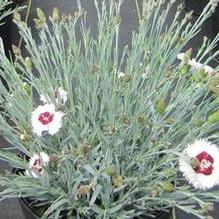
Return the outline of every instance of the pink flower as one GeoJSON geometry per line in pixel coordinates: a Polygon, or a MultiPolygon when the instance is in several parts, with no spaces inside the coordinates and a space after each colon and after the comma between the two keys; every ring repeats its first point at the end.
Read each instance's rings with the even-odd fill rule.
{"type": "Polygon", "coordinates": [[[46,153],[42,152],[39,154],[34,154],[30,159],[28,167],[28,170],[26,170],[26,174],[29,176],[35,177],[36,178],[42,175],[44,171],[43,167],[44,168],[47,165],[49,161],[49,157],[46,153]]]}

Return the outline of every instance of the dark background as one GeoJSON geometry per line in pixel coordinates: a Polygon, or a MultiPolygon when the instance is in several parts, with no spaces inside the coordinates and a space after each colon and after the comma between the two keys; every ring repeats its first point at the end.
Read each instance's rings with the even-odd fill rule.
{"type": "MultiPolygon", "coordinates": [[[[121,10],[121,28],[119,44],[121,48],[128,44],[130,44],[131,40],[132,31],[136,30],[137,24],[138,24],[137,17],[137,13],[134,0],[124,0],[121,10]]],[[[36,17],[36,7],[41,7],[48,17],[51,13],[54,7],[58,7],[60,11],[67,14],[75,11],[77,7],[76,0],[33,0],[32,6],[30,14],[29,23],[32,27],[34,27],[33,18],[36,17]]],[[[8,199],[0,203],[0,219],[23,219],[25,218],[22,213],[21,208],[17,199],[8,199]]],[[[188,43],[187,48],[193,47],[195,52],[200,45],[204,35],[211,37],[215,34],[215,28],[218,24],[214,21],[208,20],[203,26],[202,31],[192,40],[188,43]]],[[[5,41],[5,46],[6,48],[10,47],[11,42],[17,46],[20,38],[19,37],[16,27],[13,24],[10,28],[8,24],[8,26],[5,30],[5,26],[0,26],[0,34],[5,41]]],[[[83,6],[88,13],[88,19],[92,34],[96,35],[95,34],[96,23],[97,19],[95,9],[93,5],[91,0],[82,0],[83,6]]],[[[177,219],[195,219],[195,217],[185,214],[181,212],[177,212],[177,219]]],[[[7,143],[4,139],[0,137],[0,147],[7,147],[7,143]]],[[[0,161],[0,171],[4,171],[5,168],[8,168],[6,164],[0,161]]],[[[215,207],[214,214],[214,218],[219,219],[219,211],[215,207]]],[[[173,9],[170,15],[170,21],[174,15],[174,11],[173,9]]],[[[183,3],[182,0],[177,0],[176,5],[183,3]]],[[[194,21],[198,18],[195,15],[193,19],[194,21]]],[[[22,48],[24,57],[25,52],[24,48],[22,48]]],[[[22,13],[25,18],[25,11],[22,13]]],[[[37,31],[32,28],[33,32],[37,31]]],[[[22,5],[26,5],[23,2],[22,5]]]]}

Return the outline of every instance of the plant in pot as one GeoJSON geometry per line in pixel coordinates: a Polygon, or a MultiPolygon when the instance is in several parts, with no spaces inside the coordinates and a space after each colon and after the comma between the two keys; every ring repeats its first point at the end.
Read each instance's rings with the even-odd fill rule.
{"type": "Polygon", "coordinates": [[[190,50],[182,54],[180,52],[186,44],[199,30],[203,22],[210,16],[215,5],[209,5],[194,27],[189,24],[191,14],[187,14],[184,18],[180,19],[182,9],[179,7],[171,24],[167,26],[165,21],[173,4],[150,0],[142,2],[142,11],[138,10],[139,16],[138,32],[133,34],[131,47],[122,48],[118,47],[120,28],[120,11],[121,1],[104,1],[100,4],[94,0],[97,12],[98,36],[91,36],[89,28],[86,24],[86,14],[78,0],[78,9],[74,14],[62,17],[56,7],[48,19],[41,10],[37,9],[36,27],[38,31],[38,43],[33,37],[30,27],[16,14],[15,20],[29,55],[23,58],[21,52],[16,53],[16,63],[11,63],[1,50],[0,57],[0,74],[8,83],[10,89],[0,86],[0,101],[4,111],[0,114],[1,135],[11,144],[10,148],[0,150],[0,159],[8,162],[14,170],[0,174],[1,199],[16,197],[21,198],[37,218],[137,218],[159,217],[161,213],[178,208],[201,218],[206,217],[212,209],[212,203],[219,198],[214,188],[219,182],[218,158],[219,154],[217,128],[219,120],[218,77],[216,70],[207,65],[211,58],[206,56],[208,51],[212,49],[218,38],[212,44],[205,41],[194,58],[190,50]],[[176,58],[182,60],[176,64],[176,58]]]}

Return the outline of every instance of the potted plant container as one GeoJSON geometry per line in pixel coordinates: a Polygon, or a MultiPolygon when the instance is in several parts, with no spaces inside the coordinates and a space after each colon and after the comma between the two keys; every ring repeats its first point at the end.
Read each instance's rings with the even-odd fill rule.
{"type": "MultiPolygon", "coordinates": [[[[209,65],[211,57],[204,61],[206,47],[202,46],[197,57],[190,50],[180,53],[191,38],[199,31],[202,24],[210,15],[213,6],[209,7],[203,17],[197,21],[196,26],[191,26],[187,14],[183,20],[173,19],[168,31],[164,28],[165,20],[173,3],[164,7],[163,1],[143,1],[142,13],[138,10],[140,20],[137,32],[133,34],[131,47],[119,48],[120,23],[122,19],[120,15],[121,1],[104,1],[100,4],[94,0],[97,16],[97,37],[92,37],[87,22],[87,14],[78,0],[78,9],[69,15],[61,15],[56,7],[48,18],[41,9],[37,8],[37,16],[34,20],[37,36],[33,37],[31,29],[18,15],[15,20],[27,51],[28,57],[23,57],[22,52],[16,54],[16,62],[13,63],[0,51],[0,75],[9,82],[10,90],[0,86],[0,101],[4,111],[0,116],[1,134],[16,150],[0,149],[0,159],[6,161],[17,171],[0,174],[1,187],[0,198],[16,197],[21,199],[30,217],[50,218],[117,219],[125,218],[136,219],[153,217],[168,218],[163,212],[173,209],[179,208],[194,215],[206,217],[212,212],[213,202],[219,198],[213,187],[219,184],[219,153],[217,133],[219,118],[218,88],[219,80],[216,70],[209,65]],[[17,156],[18,149],[25,156],[17,156]]],[[[184,12],[179,7],[177,16],[184,12]]]]}
{"type": "MultiPolygon", "coordinates": [[[[32,219],[40,219],[40,216],[34,211],[37,211],[33,208],[31,208],[27,199],[19,198],[21,199],[19,199],[22,210],[23,213],[25,218],[32,219]]],[[[158,213],[157,216],[154,217],[153,218],[158,219],[171,219],[172,217],[171,218],[171,213],[169,212],[160,212],[162,213],[158,213]]],[[[152,218],[152,217],[148,217],[144,216],[146,217],[140,217],[138,218],[145,219],[152,219],[152,218]]],[[[60,218],[63,219],[67,219],[66,215],[64,215],[60,218]]],[[[72,216],[72,219],[77,219],[77,216],[72,216]]]]}

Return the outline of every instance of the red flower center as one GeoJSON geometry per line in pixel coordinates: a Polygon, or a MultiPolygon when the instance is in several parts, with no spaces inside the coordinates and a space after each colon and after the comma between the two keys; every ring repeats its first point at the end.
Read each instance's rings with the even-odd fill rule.
{"type": "Polygon", "coordinates": [[[212,156],[205,151],[202,152],[196,156],[196,158],[198,162],[198,164],[194,169],[195,172],[201,174],[207,175],[211,175],[214,168],[213,167],[214,160],[212,156]]]}
{"type": "Polygon", "coordinates": [[[51,122],[53,121],[53,117],[54,115],[49,112],[45,112],[40,114],[38,119],[43,125],[47,125],[51,122]]]}

